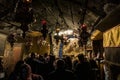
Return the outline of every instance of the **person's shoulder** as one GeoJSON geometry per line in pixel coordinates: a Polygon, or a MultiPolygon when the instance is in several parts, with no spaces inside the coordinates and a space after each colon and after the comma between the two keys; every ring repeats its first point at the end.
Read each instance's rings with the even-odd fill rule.
{"type": "Polygon", "coordinates": [[[66,69],[65,71],[68,72],[73,73],[73,71],[71,70],[66,69]]]}
{"type": "Polygon", "coordinates": [[[49,76],[56,74],[58,72],[55,70],[51,71],[53,72],[48,73],[48,77],[49,76]]]}
{"type": "Polygon", "coordinates": [[[74,75],[74,72],[71,70],[66,70],[64,71],[68,74],[74,75]]]}
{"type": "Polygon", "coordinates": [[[32,74],[32,79],[35,80],[44,80],[42,76],[37,74],[32,74]]]}

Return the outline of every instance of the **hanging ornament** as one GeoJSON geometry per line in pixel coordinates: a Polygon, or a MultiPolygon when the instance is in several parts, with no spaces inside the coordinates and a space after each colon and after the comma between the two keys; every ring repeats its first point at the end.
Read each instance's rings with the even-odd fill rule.
{"type": "Polygon", "coordinates": [[[87,44],[88,38],[90,35],[87,31],[87,26],[83,24],[81,27],[82,27],[82,32],[80,34],[80,41],[82,46],[87,44]]]}
{"type": "Polygon", "coordinates": [[[87,27],[84,23],[81,27],[82,30],[87,30],[87,27]]]}
{"type": "Polygon", "coordinates": [[[34,21],[33,12],[33,10],[31,4],[31,0],[22,0],[24,1],[20,1],[19,0],[18,5],[16,8],[15,17],[15,21],[17,22],[24,23],[28,23],[29,24],[34,21]]]}
{"type": "Polygon", "coordinates": [[[10,44],[10,45],[12,49],[16,40],[15,35],[12,33],[8,35],[7,40],[10,44]]]}
{"type": "Polygon", "coordinates": [[[47,24],[46,20],[42,20],[41,23],[42,25],[46,25],[47,24]]]}
{"type": "Polygon", "coordinates": [[[48,32],[47,26],[46,23],[47,23],[46,20],[42,20],[41,23],[42,24],[42,28],[41,33],[44,35],[42,35],[44,39],[45,40],[47,36],[48,32]]]}
{"type": "Polygon", "coordinates": [[[21,23],[20,29],[23,31],[22,36],[24,39],[26,35],[26,33],[29,29],[28,24],[24,24],[26,23],[22,24],[21,23]]]}

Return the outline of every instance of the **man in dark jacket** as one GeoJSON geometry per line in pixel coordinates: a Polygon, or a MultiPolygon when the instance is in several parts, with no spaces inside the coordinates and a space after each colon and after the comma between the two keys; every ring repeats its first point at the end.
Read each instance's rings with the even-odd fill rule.
{"type": "Polygon", "coordinates": [[[48,75],[48,80],[75,80],[75,77],[72,71],[66,70],[65,69],[65,64],[64,60],[57,60],[55,66],[56,69],[48,75]]]}

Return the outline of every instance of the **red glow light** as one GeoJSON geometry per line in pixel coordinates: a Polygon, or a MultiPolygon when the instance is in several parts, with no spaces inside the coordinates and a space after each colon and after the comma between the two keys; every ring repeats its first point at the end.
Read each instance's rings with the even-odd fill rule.
{"type": "Polygon", "coordinates": [[[46,23],[46,20],[42,20],[41,23],[42,25],[46,25],[47,21],[46,23]]]}

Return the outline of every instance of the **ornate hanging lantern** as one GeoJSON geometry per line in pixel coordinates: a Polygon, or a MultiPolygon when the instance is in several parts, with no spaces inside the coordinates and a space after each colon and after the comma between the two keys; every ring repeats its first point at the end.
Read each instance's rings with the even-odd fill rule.
{"type": "Polygon", "coordinates": [[[22,24],[21,23],[20,29],[23,31],[22,36],[24,39],[26,35],[26,30],[27,32],[29,28],[28,25],[29,24],[24,24],[26,23],[22,24]]]}
{"type": "Polygon", "coordinates": [[[81,27],[82,30],[85,31],[87,30],[87,27],[84,23],[81,27]]]}
{"type": "Polygon", "coordinates": [[[90,35],[87,31],[87,26],[86,25],[82,25],[81,27],[82,31],[80,34],[80,43],[82,46],[87,44],[88,38],[90,35]]]}
{"type": "Polygon", "coordinates": [[[18,4],[17,9],[16,7],[15,20],[16,22],[25,23],[29,24],[30,23],[34,21],[33,14],[33,10],[31,5],[32,1],[33,0],[22,0],[24,1],[20,1],[18,4]]]}
{"type": "Polygon", "coordinates": [[[47,26],[46,23],[47,23],[46,20],[42,20],[41,23],[42,24],[42,28],[41,33],[44,35],[42,35],[44,39],[45,40],[47,36],[48,32],[47,26]]]}
{"type": "Polygon", "coordinates": [[[47,24],[46,20],[42,20],[41,23],[42,25],[46,25],[47,24]]]}
{"type": "Polygon", "coordinates": [[[10,44],[10,45],[12,49],[16,40],[15,35],[12,33],[8,35],[7,40],[10,44]]]}

